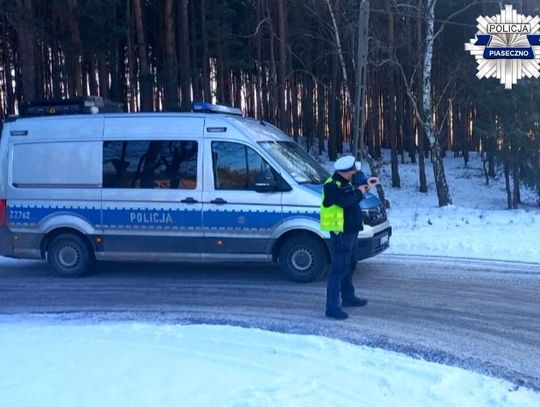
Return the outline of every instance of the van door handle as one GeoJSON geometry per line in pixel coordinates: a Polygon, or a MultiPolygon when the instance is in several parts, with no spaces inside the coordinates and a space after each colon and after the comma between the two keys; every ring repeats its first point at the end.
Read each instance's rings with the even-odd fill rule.
{"type": "Polygon", "coordinates": [[[217,198],[215,199],[210,201],[211,203],[218,204],[226,204],[227,202],[227,201],[221,198],[217,198]]]}
{"type": "Polygon", "coordinates": [[[187,197],[189,198],[182,199],[180,202],[190,204],[198,203],[198,201],[191,197],[187,197]]]}

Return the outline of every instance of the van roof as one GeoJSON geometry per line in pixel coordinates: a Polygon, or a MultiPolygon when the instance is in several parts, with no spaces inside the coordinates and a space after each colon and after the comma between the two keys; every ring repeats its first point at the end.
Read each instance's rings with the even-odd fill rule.
{"type": "Polygon", "coordinates": [[[246,135],[254,141],[291,141],[292,138],[270,123],[252,118],[235,115],[215,113],[177,112],[139,112],[135,113],[106,113],[39,116],[24,117],[18,116],[10,116],[6,122],[17,122],[18,129],[26,122],[36,125],[36,122],[59,121],[70,121],[79,119],[88,123],[88,120],[96,119],[115,118],[129,118],[144,119],[145,117],[152,118],[194,118],[211,119],[212,122],[220,122],[231,126],[241,133],[246,135]]]}

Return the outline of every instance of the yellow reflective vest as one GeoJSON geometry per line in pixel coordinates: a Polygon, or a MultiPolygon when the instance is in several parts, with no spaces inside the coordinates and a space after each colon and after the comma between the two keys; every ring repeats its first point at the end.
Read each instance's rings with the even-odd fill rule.
{"type": "MultiPolygon", "coordinates": [[[[320,227],[322,231],[343,232],[344,228],[344,209],[337,205],[333,205],[329,207],[324,207],[324,187],[323,185],[322,197],[320,209],[320,227]]],[[[326,180],[324,185],[329,184],[327,183],[335,182],[338,187],[342,187],[340,181],[336,181],[331,177],[326,180]]]]}

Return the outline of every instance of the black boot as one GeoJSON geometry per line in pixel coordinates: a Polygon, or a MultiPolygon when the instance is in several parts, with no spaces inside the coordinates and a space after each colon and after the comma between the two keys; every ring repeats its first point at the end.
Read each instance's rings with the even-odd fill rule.
{"type": "Polygon", "coordinates": [[[368,300],[356,297],[352,297],[352,298],[345,300],[342,301],[342,306],[345,307],[360,307],[365,306],[368,302],[368,300]]]}
{"type": "Polygon", "coordinates": [[[348,318],[348,314],[341,309],[339,308],[334,308],[332,309],[327,309],[325,313],[326,316],[332,318],[339,320],[347,319],[348,318]]]}

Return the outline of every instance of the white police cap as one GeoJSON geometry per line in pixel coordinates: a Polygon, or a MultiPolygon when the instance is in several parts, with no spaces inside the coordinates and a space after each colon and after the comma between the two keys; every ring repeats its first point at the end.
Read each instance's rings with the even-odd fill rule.
{"type": "Polygon", "coordinates": [[[334,167],[335,170],[341,172],[346,172],[355,170],[360,171],[361,169],[361,162],[356,162],[355,157],[351,155],[347,155],[340,158],[335,162],[334,167]]]}

